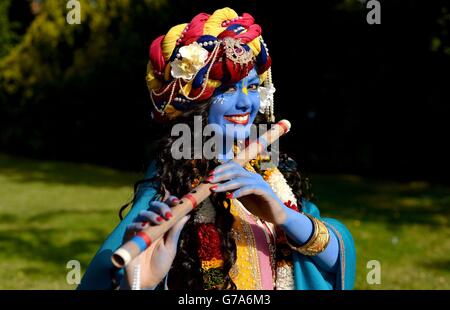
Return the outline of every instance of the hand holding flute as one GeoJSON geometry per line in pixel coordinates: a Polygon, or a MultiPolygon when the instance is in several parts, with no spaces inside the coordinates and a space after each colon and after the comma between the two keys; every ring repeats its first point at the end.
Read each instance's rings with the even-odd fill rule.
{"type": "MultiPolygon", "coordinates": [[[[260,217],[276,223],[282,220],[283,216],[282,212],[277,212],[276,208],[264,210],[258,210],[257,205],[261,203],[271,205],[277,205],[277,201],[271,201],[270,195],[264,195],[264,187],[251,190],[249,184],[251,175],[245,175],[243,168],[238,169],[252,159],[263,149],[272,143],[289,130],[290,126],[289,121],[280,121],[255,142],[251,143],[231,162],[222,165],[217,168],[217,178],[211,183],[216,183],[228,179],[224,171],[233,171],[234,176],[228,177],[229,180],[241,178],[243,184],[230,182],[218,185],[203,183],[186,195],[169,211],[169,205],[173,204],[174,199],[164,202],[155,202],[158,213],[150,213],[146,214],[149,221],[158,225],[144,228],[115,252],[112,258],[113,264],[120,268],[125,266],[136,257],[146,265],[152,265],[156,264],[157,268],[150,266],[146,267],[149,273],[163,269],[169,270],[176,252],[176,246],[181,229],[188,219],[186,215],[199,204],[208,197],[211,191],[233,191],[237,196],[228,198],[246,198],[253,196],[253,201],[259,201],[259,203],[253,203],[254,210],[250,210],[260,217]],[[160,237],[169,231],[163,241],[160,237]],[[167,214],[173,215],[167,218],[167,214]],[[160,268],[166,265],[168,268],[160,268]],[[161,265],[155,261],[160,261],[161,265]],[[161,256],[161,260],[157,256],[161,256]]],[[[153,279],[151,275],[146,284],[149,285],[160,279],[153,279]]]]}
{"type": "MultiPolygon", "coordinates": [[[[164,238],[160,237],[135,258],[130,261],[125,268],[127,281],[130,286],[136,279],[136,266],[140,264],[139,272],[140,270],[140,288],[152,288],[159,284],[169,271],[171,267],[177,251],[177,247],[180,234],[184,226],[189,219],[190,215],[186,215],[179,221],[165,234],[164,238]]],[[[128,227],[125,236],[124,241],[128,241],[137,233],[151,226],[158,225],[171,218],[171,207],[175,206],[179,201],[176,196],[167,195],[163,201],[154,201],[150,203],[150,207],[148,211],[141,211],[139,214],[128,227]]]]}

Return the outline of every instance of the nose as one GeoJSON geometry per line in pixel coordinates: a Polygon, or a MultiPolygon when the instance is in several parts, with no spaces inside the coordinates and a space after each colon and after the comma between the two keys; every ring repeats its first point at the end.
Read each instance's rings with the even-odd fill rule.
{"type": "Polygon", "coordinates": [[[249,97],[245,91],[243,90],[245,89],[241,89],[239,92],[236,105],[236,109],[246,112],[250,109],[251,103],[249,97]]]}

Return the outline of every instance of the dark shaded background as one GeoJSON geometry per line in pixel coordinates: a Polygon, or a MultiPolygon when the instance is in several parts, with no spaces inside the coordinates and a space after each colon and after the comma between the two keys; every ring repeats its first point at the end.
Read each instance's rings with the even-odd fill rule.
{"type": "MultiPolygon", "coordinates": [[[[154,1],[157,5],[148,1],[132,0],[130,6],[121,11],[120,0],[107,2],[108,22],[102,31],[91,28],[95,12],[83,15],[81,25],[60,24],[55,29],[61,33],[49,38],[44,28],[34,27],[40,17],[42,24],[59,20],[43,0],[39,12],[31,12],[29,0],[14,0],[8,12],[12,32],[18,36],[9,40],[17,46],[4,52],[0,61],[0,151],[30,157],[96,163],[123,169],[142,169],[152,156],[154,140],[160,128],[151,124],[150,115],[151,106],[144,78],[148,56],[148,46],[156,36],[166,33],[171,26],[188,21],[199,12],[212,13],[215,9],[230,6],[239,13],[249,12],[261,26],[272,56],[274,81],[277,90],[275,103],[278,116],[288,118],[293,124],[293,130],[281,143],[281,148],[293,155],[306,173],[354,173],[385,178],[412,179],[421,178],[448,182],[448,121],[447,106],[450,102],[450,49],[449,45],[450,9],[449,1],[381,1],[381,25],[368,25],[366,21],[367,8],[358,1],[299,1],[294,9],[292,1],[154,1]]],[[[62,4],[61,15],[65,17],[66,10],[62,4]]]]}

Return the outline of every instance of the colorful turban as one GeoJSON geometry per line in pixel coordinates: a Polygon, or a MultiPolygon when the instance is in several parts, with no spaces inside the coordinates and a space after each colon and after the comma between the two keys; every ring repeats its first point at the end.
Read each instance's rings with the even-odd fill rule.
{"type": "Polygon", "coordinates": [[[168,33],[157,38],[150,45],[150,59],[147,66],[147,74],[146,79],[154,109],[153,115],[156,120],[172,120],[199,102],[203,102],[211,98],[216,88],[222,85],[235,83],[245,77],[254,67],[260,77],[260,81],[263,82],[271,65],[271,60],[266,46],[261,36],[261,27],[254,23],[254,18],[249,14],[245,13],[240,17],[233,9],[225,8],[215,11],[212,15],[201,13],[194,17],[190,23],[177,25],[171,28],[168,33]]]}

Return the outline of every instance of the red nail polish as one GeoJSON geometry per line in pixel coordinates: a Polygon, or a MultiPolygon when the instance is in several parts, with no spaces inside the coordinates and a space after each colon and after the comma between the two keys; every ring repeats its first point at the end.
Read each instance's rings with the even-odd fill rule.
{"type": "Polygon", "coordinates": [[[208,175],[212,176],[214,174],[214,170],[212,170],[208,172],[208,175]]]}
{"type": "Polygon", "coordinates": [[[210,176],[206,178],[206,180],[207,182],[211,182],[212,181],[214,177],[212,176],[210,176]]]}
{"type": "Polygon", "coordinates": [[[212,185],[214,186],[210,187],[210,191],[213,191],[217,189],[218,185],[212,185]]]}
{"type": "Polygon", "coordinates": [[[163,218],[160,216],[159,216],[155,219],[159,222],[163,221],[163,218]]]}
{"type": "Polygon", "coordinates": [[[168,219],[169,219],[173,216],[171,212],[166,212],[165,216],[167,220],[168,219]]]}
{"type": "Polygon", "coordinates": [[[148,222],[142,222],[141,225],[141,227],[145,227],[148,222]]]}
{"type": "Polygon", "coordinates": [[[233,193],[226,193],[226,198],[228,199],[232,199],[233,197],[233,193]]]}
{"type": "Polygon", "coordinates": [[[176,198],[172,200],[172,203],[178,204],[180,200],[177,198],[176,198]]]}

